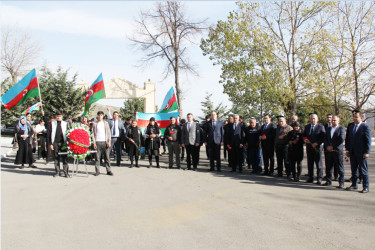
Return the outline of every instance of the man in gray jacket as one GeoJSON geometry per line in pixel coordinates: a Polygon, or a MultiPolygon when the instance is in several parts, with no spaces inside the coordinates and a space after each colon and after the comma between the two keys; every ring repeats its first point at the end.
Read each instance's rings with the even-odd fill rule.
{"type": "Polygon", "coordinates": [[[96,156],[97,154],[97,160],[95,165],[96,173],[93,175],[98,176],[100,173],[100,163],[99,159],[103,153],[103,157],[105,164],[105,166],[107,171],[107,175],[109,175],[113,176],[113,174],[111,170],[109,156],[109,151],[108,149],[111,145],[111,133],[110,128],[108,122],[104,120],[104,112],[100,111],[97,114],[97,119],[98,121],[94,123],[93,128],[93,135],[94,133],[93,139],[94,147],[97,151],[96,156]]]}
{"type": "Polygon", "coordinates": [[[197,168],[197,166],[199,159],[200,134],[200,132],[199,125],[194,122],[193,116],[190,112],[187,115],[187,122],[182,128],[182,134],[181,139],[182,147],[186,147],[187,163],[187,169],[189,170],[191,169],[191,162],[193,166],[194,172],[197,168]],[[192,158],[192,163],[191,160],[191,159],[192,158]]]}

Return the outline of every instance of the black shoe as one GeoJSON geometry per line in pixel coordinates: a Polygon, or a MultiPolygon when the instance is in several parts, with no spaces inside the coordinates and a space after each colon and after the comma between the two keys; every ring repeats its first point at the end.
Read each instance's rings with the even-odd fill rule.
{"type": "Polygon", "coordinates": [[[133,168],[133,165],[130,165],[129,168],[133,168]]]}
{"type": "Polygon", "coordinates": [[[67,178],[71,178],[71,175],[67,173],[66,172],[64,177],[67,178]]]}
{"type": "Polygon", "coordinates": [[[100,174],[101,173],[97,172],[93,175],[95,176],[99,176],[100,174]]]}
{"type": "Polygon", "coordinates": [[[170,167],[167,168],[172,169],[174,168],[170,166],[170,167]]]}
{"type": "Polygon", "coordinates": [[[139,168],[139,165],[137,165],[139,164],[135,165],[135,167],[139,168]]]}
{"type": "Polygon", "coordinates": [[[55,177],[59,177],[60,175],[60,173],[56,173],[52,176],[55,178],[55,177]]]}
{"type": "Polygon", "coordinates": [[[107,172],[107,175],[113,176],[113,174],[110,170],[110,172],[107,172]]]}
{"type": "Polygon", "coordinates": [[[282,177],[284,175],[280,174],[277,174],[277,177],[282,177]]]}
{"type": "Polygon", "coordinates": [[[347,191],[357,190],[359,188],[356,186],[350,186],[345,189],[347,191]]]}
{"type": "Polygon", "coordinates": [[[307,183],[313,183],[313,178],[309,178],[306,182],[307,183]]]}
{"type": "Polygon", "coordinates": [[[344,185],[340,185],[335,188],[339,189],[344,189],[344,185]]]}
{"type": "Polygon", "coordinates": [[[294,178],[295,183],[296,182],[299,182],[301,180],[299,179],[301,178],[298,177],[294,178]]]}
{"type": "Polygon", "coordinates": [[[326,182],[322,185],[325,186],[331,186],[333,184],[330,182],[326,182]]]}
{"type": "Polygon", "coordinates": [[[194,166],[193,171],[196,171],[197,169],[197,167],[195,167],[194,166]]]}
{"type": "Polygon", "coordinates": [[[215,171],[213,170],[215,169],[211,168],[207,171],[215,171]]]}
{"type": "Polygon", "coordinates": [[[179,167],[178,165],[177,169],[181,169],[180,165],[179,167]]]}
{"type": "Polygon", "coordinates": [[[157,165],[157,168],[161,168],[160,165],[157,165]]]}
{"type": "Polygon", "coordinates": [[[187,170],[191,170],[191,167],[187,167],[187,170]]]}
{"type": "Polygon", "coordinates": [[[368,188],[364,188],[361,192],[360,190],[360,193],[368,193],[369,191],[369,189],[368,188]]]}
{"type": "Polygon", "coordinates": [[[20,169],[24,169],[25,167],[23,165],[18,168],[20,169]]]}
{"type": "Polygon", "coordinates": [[[275,174],[272,172],[271,172],[267,175],[272,176],[275,174]]]}
{"type": "Polygon", "coordinates": [[[321,181],[317,181],[316,184],[318,185],[322,185],[322,182],[321,181]]]}
{"type": "Polygon", "coordinates": [[[33,166],[29,166],[32,168],[38,168],[34,165],[31,165],[33,166]]]}
{"type": "Polygon", "coordinates": [[[269,175],[269,172],[266,172],[266,171],[261,174],[263,175],[266,176],[264,175],[269,175]]]}

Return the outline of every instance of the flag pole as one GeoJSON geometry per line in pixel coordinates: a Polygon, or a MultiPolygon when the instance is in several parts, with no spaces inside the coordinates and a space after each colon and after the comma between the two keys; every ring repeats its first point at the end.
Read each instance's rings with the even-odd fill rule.
{"type": "Polygon", "coordinates": [[[41,113],[43,113],[42,115],[44,116],[43,105],[42,102],[40,89],[39,80],[38,82],[38,87],[39,97],[41,105],[41,113]]]}

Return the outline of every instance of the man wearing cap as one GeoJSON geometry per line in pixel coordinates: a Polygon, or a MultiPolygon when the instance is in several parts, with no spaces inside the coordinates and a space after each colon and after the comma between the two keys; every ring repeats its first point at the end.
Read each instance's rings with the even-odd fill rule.
{"type": "Polygon", "coordinates": [[[348,128],[347,132],[348,136],[345,142],[346,154],[350,159],[351,165],[352,179],[352,185],[345,190],[356,190],[358,187],[357,181],[358,179],[358,172],[362,175],[363,181],[362,179],[363,189],[361,193],[369,193],[369,178],[367,160],[369,157],[371,146],[371,130],[369,126],[362,120],[363,118],[361,112],[358,110],[353,110],[353,118],[354,124],[348,128]]]}
{"type": "Polygon", "coordinates": [[[276,128],[275,143],[275,149],[277,161],[278,177],[282,177],[283,175],[283,169],[288,170],[289,168],[288,163],[289,165],[288,156],[288,152],[287,143],[288,145],[287,135],[292,129],[292,127],[287,124],[284,115],[279,115],[281,116],[277,116],[278,120],[278,127],[276,128]]]}
{"type": "Polygon", "coordinates": [[[274,144],[275,140],[276,126],[271,122],[271,118],[269,114],[265,114],[263,118],[264,123],[261,127],[260,132],[260,136],[259,138],[261,142],[264,166],[264,175],[273,175],[274,169],[274,144]]]}
{"type": "Polygon", "coordinates": [[[111,151],[114,146],[115,151],[116,165],[120,166],[121,159],[121,155],[122,143],[124,141],[125,137],[126,130],[123,121],[119,119],[119,113],[116,111],[113,112],[113,118],[111,114],[109,107],[107,108],[108,112],[108,117],[107,121],[110,127],[111,133],[111,147],[107,150],[111,151]]]}
{"type": "Polygon", "coordinates": [[[216,161],[216,165],[217,171],[221,171],[221,160],[220,156],[221,148],[224,144],[224,125],[222,121],[218,120],[217,119],[217,115],[216,111],[212,111],[211,114],[211,120],[206,128],[205,132],[204,137],[205,146],[209,146],[209,151],[210,167],[209,171],[214,171],[215,160],[216,161]]]}
{"type": "Polygon", "coordinates": [[[318,117],[316,113],[310,113],[310,123],[305,128],[304,135],[306,146],[307,159],[308,169],[308,175],[309,177],[307,181],[309,183],[313,183],[314,177],[314,164],[316,165],[317,171],[317,180],[316,184],[320,185],[322,184],[323,172],[321,154],[323,149],[322,145],[324,141],[326,132],[324,126],[318,123],[318,117]]]}
{"type": "Polygon", "coordinates": [[[339,186],[336,188],[343,189],[344,185],[344,173],[343,154],[344,144],[343,146],[345,140],[346,134],[345,128],[339,125],[341,119],[337,116],[332,116],[330,126],[327,127],[324,144],[325,152],[326,177],[326,181],[325,186],[330,186],[332,183],[332,169],[338,169],[339,179],[339,186]]]}
{"type": "Polygon", "coordinates": [[[196,171],[199,159],[199,148],[201,139],[200,136],[201,136],[200,131],[199,125],[195,123],[193,118],[193,114],[189,113],[187,115],[187,122],[183,125],[182,130],[182,137],[181,139],[182,147],[186,148],[187,168],[189,170],[191,169],[191,165],[193,165],[193,170],[196,171]]]}
{"type": "Polygon", "coordinates": [[[66,137],[66,132],[68,128],[68,123],[62,120],[62,114],[60,111],[56,111],[55,115],[55,119],[51,124],[51,128],[48,130],[47,135],[48,140],[50,147],[50,148],[54,155],[55,160],[54,158],[55,174],[52,176],[55,177],[60,176],[60,161],[62,161],[63,165],[63,170],[65,177],[70,177],[69,172],[68,174],[69,168],[67,161],[67,155],[59,155],[60,152],[63,152],[62,147],[64,144],[67,138],[66,137]]]}
{"type": "Polygon", "coordinates": [[[94,148],[97,152],[96,155],[96,159],[95,168],[96,172],[93,176],[98,176],[100,173],[100,160],[99,160],[103,154],[103,159],[106,167],[107,175],[111,175],[112,176],[113,174],[111,170],[109,156],[109,151],[108,149],[111,145],[111,135],[110,128],[108,122],[104,120],[104,112],[102,111],[98,111],[97,116],[97,120],[98,121],[93,124],[93,138],[94,148]]]}

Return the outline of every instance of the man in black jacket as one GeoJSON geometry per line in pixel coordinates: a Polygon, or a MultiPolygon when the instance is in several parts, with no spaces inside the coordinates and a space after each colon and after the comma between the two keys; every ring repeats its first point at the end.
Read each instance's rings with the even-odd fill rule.
{"type": "Polygon", "coordinates": [[[180,161],[180,157],[181,137],[181,128],[180,126],[176,124],[176,118],[172,116],[170,119],[171,124],[167,127],[164,134],[164,138],[166,138],[168,147],[169,157],[169,168],[172,169],[173,167],[173,154],[175,154],[176,164],[178,169],[181,169],[180,161]]]}
{"type": "Polygon", "coordinates": [[[259,174],[262,172],[261,163],[261,158],[259,157],[260,153],[260,139],[259,141],[260,133],[258,125],[257,127],[256,119],[252,117],[252,118],[249,119],[249,126],[245,129],[246,133],[246,137],[247,155],[249,164],[249,168],[251,165],[253,170],[252,173],[255,174],[259,174]]]}
{"type": "Polygon", "coordinates": [[[271,122],[271,118],[269,114],[265,114],[263,119],[264,123],[261,128],[260,131],[260,136],[259,138],[261,142],[263,158],[264,166],[264,175],[273,175],[274,169],[274,146],[276,130],[276,126],[271,122]]]}
{"type": "Polygon", "coordinates": [[[332,172],[333,168],[338,169],[339,179],[339,185],[337,188],[343,189],[344,185],[344,172],[343,155],[344,143],[346,135],[345,128],[339,125],[340,121],[339,116],[333,116],[332,118],[330,126],[327,126],[327,129],[324,142],[325,154],[326,176],[326,181],[325,186],[330,186],[332,183],[332,172]]]}
{"type": "Polygon", "coordinates": [[[322,171],[323,173],[321,154],[323,149],[322,144],[324,140],[326,132],[324,126],[318,123],[318,118],[317,114],[313,113],[310,116],[310,123],[305,128],[304,135],[306,146],[307,159],[308,167],[308,172],[309,178],[307,181],[308,183],[312,183],[314,179],[314,164],[316,165],[317,171],[317,180],[316,184],[321,185],[322,183],[322,171]]]}
{"type": "Polygon", "coordinates": [[[225,137],[226,140],[225,143],[227,145],[230,162],[230,165],[232,168],[231,172],[236,172],[236,171],[238,167],[239,172],[241,173],[243,169],[242,167],[243,163],[243,148],[245,144],[245,134],[244,127],[239,121],[239,115],[234,115],[234,123],[229,123],[227,126],[226,133],[228,133],[225,137]]]}

